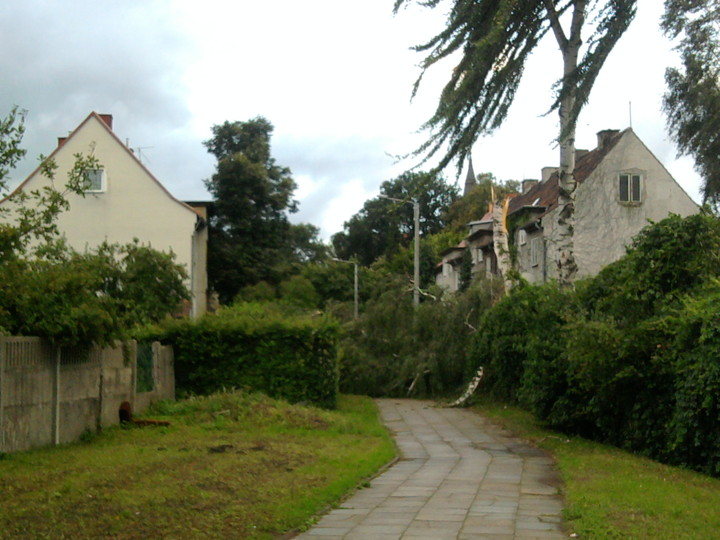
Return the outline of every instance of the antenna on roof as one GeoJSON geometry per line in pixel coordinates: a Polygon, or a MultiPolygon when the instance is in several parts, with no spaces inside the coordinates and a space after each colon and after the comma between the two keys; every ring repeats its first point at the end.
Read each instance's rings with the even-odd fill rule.
{"type": "Polygon", "coordinates": [[[629,127],[632,128],[632,101],[629,101],[629,127]]]}
{"type": "MultiPolygon", "coordinates": [[[[143,150],[147,149],[154,148],[154,146],[141,146],[143,147],[138,147],[132,148],[130,149],[134,152],[132,153],[137,153],[138,159],[142,164],[144,155],[143,154],[143,150]]],[[[149,160],[146,155],[145,157],[149,163],[149,160]]]]}

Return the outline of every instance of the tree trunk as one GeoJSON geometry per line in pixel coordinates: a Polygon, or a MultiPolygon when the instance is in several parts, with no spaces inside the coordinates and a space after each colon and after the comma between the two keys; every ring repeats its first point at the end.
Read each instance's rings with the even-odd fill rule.
{"type": "Polygon", "coordinates": [[[559,109],[560,129],[560,155],[558,208],[556,249],[556,258],[558,281],[561,287],[572,287],[577,271],[574,250],[574,222],[575,198],[577,183],[574,175],[575,163],[575,137],[576,127],[571,112],[575,106],[577,97],[577,87],[574,77],[577,67],[580,48],[582,43],[581,32],[585,19],[587,0],[575,0],[569,38],[565,36],[556,12],[550,7],[551,3],[546,2],[551,23],[555,36],[563,56],[563,83],[560,91],[562,97],[559,109]]]}
{"type": "Polygon", "coordinates": [[[493,222],[493,246],[497,261],[498,269],[503,279],[504,283],[505,293],[508,295],[512,287],[511,271],[512,265],[509,248],[506,221],[508,205],[507,197],[502,203],[495,202],[493,205],[493,212],[492,216],[493,222]]]}

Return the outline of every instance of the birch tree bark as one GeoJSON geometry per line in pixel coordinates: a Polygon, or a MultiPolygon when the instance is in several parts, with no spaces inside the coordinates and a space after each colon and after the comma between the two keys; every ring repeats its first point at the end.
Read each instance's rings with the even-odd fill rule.
{"type": "Polygon", "coordinates": [[[506,198],[501,202],[498,201],[493,204],[493,246],[500,274],[503,278],[505,293],[509,294],[513,284],[511,274],[512,268],[512,264],[509,247],[508,234],[506,220],[509,200],[506,198]]]}

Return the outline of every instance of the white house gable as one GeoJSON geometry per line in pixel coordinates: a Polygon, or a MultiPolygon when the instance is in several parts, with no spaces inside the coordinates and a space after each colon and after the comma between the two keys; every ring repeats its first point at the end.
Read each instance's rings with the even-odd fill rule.
{"type": "MultiPolygon", "coordinates": [[[[623,256],[627,245],[636,234],[651,221],[660,221],[672,213],[686,216],[697,212],[697,206],[631,129],[627,129],[620,134],[620,138],[579,186],[577,191],[575,221],[575,251],[579,276],[595,275],[607,264],[623,256]]],[[[599,147],[603,138],[599,137],[599,147]]]]}
{"type": "MultiPolygon", "coordinates": [[[[202,230],[203,221],[197,212],[171,195],[112,131],[112,116],[91,113],[80,126],[67,137],[59,139],[57,148],[50,156],[57,163],[56,187],[60,188],[67,180],[67,172],[74,166],[75,154],[92,155],[99,161],[99,168],[88,176],[91,183],[85,197],[70,193],[67,198],[71,208],[58,217],[58,228],[72,247],[80,252],[105,242],[126,244],[136,239],[158,250],[175,253],[177,262],[184,265],[190,277],[188,285],[194,294],[193,312],[197,314],[204,312],[207,283],[205,261],[197,260],[197,254],[203,253],[207,235],[202,230]]],[[[40,188],[49,181],[37,169],[20,187],[27,191],[40,188]]]]}

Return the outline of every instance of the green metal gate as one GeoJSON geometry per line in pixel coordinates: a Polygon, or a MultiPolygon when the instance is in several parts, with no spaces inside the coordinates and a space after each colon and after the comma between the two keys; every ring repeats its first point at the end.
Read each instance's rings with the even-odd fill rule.
{"type": "Polygon", "coordinates": [[[154,363],[152,343],[137,343],[137,349],[136,372],[136,386],[137,392],[147,392],[154,390],[154,379],[153,375],[154,369],[154,363]]]}

